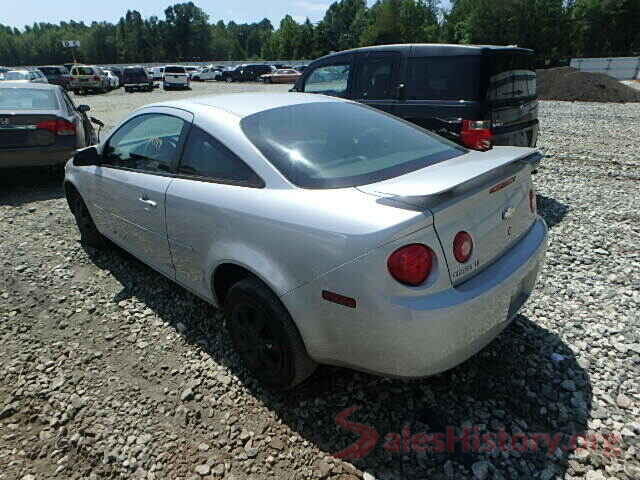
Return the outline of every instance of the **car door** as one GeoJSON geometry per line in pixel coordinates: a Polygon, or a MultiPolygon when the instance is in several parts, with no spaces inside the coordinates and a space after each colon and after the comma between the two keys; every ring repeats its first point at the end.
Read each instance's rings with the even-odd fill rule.
{"type": "Polygon", "coordinates": [[[102,212],[102,217],[106,218],[105,233],[124,248],[144,261],[167,275],[173,277],[173,266],[167,240],[165,216],[165,194],[173,178],[178,157],[194,116],[187,111],[166,107],[157,107],[145,110],[120,126],[103,147],[101,163],[95,172],[93,190],[94,206],[102,212]]]}
{"type": "Polygon", "coordinates": [[[169,186],[166,196],[167,236],[175,269],[176,280],[193,291],[207,298],[211,297],[210,280],[207,274],[213,248],[233,240],[233,235],[241,236],[242,232],[234,227],[245,214],[238,212],[237,205],[244,205],[243,200],[249,194],[248,190],[261,187],[265,184],[245,163],[209,133],[194,125],[189,134],[176,176],[169,186]]]}
{"type": "Polygon", "coordinates": [[[395,114],[398,102],[399,86],[399,76],[401,61],[401,55],[397,52],[372,52],[365,54],[358,54],[352,99],[379,109],[391,114],[395,114]]]}
{"type": "Polygon", "coordinates": [[[319,64],[305,72],[305,76],[301,79],[300,83],[296,85],[295,90],[310,93],[314,93],[334,96],[344,98],[350,98],[350,93],[353,74],[353,67],[354,55],[341,55],[329,59],[319,64]]]}

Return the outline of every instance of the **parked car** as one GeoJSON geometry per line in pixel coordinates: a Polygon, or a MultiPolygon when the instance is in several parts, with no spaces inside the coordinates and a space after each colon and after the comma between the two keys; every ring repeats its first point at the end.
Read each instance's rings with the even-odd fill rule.
{"type": "Polygon", "coordinates": [[[539,128],[536,82],[532,50],[508,46],[474,46],[431,44],[407,44],[403,45],[386,45],[354,49],[325,56],[311,63],[295,86],[294,91],[325,94],[356,100],[400,117],[445,136],[469,148],[485,149],[493,145],[536,146],[539,128]]]}
{"type": "Polygon", "coordinates": [[[123,73],[123,85],[126,92],[141,91],[153,91],[154,87],[154,82],[147,70],[140,66],[129,66],[124,68],[123,73]]]}
{"type": "Polygon", "coordinates": [[[19,69],[15,70],[10,70],[4,74],[4,81],[21,81],[35,83],[48,83],[46,78],[41,72],[34,70],[19,69]]]}
{"type": "Polygon", "coordinates": [[[189,89],[191,79],[184,66],[173,65],[169,65],[164,67],[163,82],[163,89],[168,90],[174,88],[178,88],[189,89]]]}
{"type": "Polygon", "coordinates": [[[185,69],[191,78],[192,78],[194,74],[200,71],[200,68],[195,66],[185,66],[185,69]]]}
{"type": "Polygon", "coordinates": [[[154,81],[161,81],[163,76],[164,71],[164,67],[154,67],[150,70],[152,70],[152,77],[154,81]]]}
{"type": "Polygon", "coordinates": [[[268,83],[295,83],[301,75],[301,73],[294,69],[281,69],[267,74],[261,75],[260,78],[263,82],[268,83]]]}
{"type": "Polygon", "coordinates": [[[243,64],[228,70],[223,71],[220,79],[227,82],[244,81],[256,81],[261,75],[273,72],[271,65],[257,64],[243,64]]]}
{"type": "Polygon", "coordinates": [[[116,89],[120,87],[119,78],[110,70],[103,70],[106,74],[109,81],[110,88],[112,89],[116,89]]]}
{"type": "Polygon", "coordinates": [[[109,81],[107,76],[102,69],[96,66],[82,65],[75,65],[71,71],[70,89],[74,91],[77,94],[85,93],[90,91],[96,93],[105,93],[109,91],[109,81]]]}
{"type": "Polygon", "coordinates": [[[217,69],[213,67],[206,67],[200,71],[193,74],[192,76],[192,80],[196,81],[219,80],[222,74],[221,70],[217,69]]]}
{"type": "Polygon", "coordinates": [[[6,81],[0,83],[0,168],[13,167],[23,167],[64,164],[76,150],[97,143],[98,139],[90,120],[85,113],[89,111],[88,105],[77,106],[60,85],[6,81]]]}
{"type": "Polygon", "coordinates": [[[70,77],[69,72],[64,66],[42,66],[37,68],[47,79],[48,83],[54,84],[62,86],[65,90],[69,88],[70,77]]]}
{"type": "Polygon", "coordinates": [[[97,247],[107,238],[207,301],[224,309],[232,343],[250,370],[270,388],[292,388],[311,374],[317,363],[341,365],[385,375],[411,377],[432,375],[460,364],[493,340],[510,322],[531,293],[543,261],[547,240],[547,226],[537,213],[531,171],[540,153],[531,148],[497,147],[487,153],[469,150],[401,119],[357,103],[324,96],[259,93],[209,96],[152,105],[139,109],[125,119],[101,145],[78,152],[66,169],[65,192],[84,242],[97,247]]]}
{"type": "Polygon", "coordinates": [[[11,70],[10,68],[6,67],[4,67],[0,66],[0,80],[4,80],[4,76],[7,72],[11,70]]]}
{"type": "Polygon", "coordinates": [[[123,85],[123,71],[124,70],[119,67],[109,67],[108,70],[110,70],[118,79],[118,83],[119,87],[123,85]]]}

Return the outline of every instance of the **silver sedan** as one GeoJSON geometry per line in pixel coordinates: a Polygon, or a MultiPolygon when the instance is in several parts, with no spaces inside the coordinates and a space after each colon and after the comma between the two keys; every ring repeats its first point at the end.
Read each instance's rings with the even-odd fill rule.
{"type": "Polygon", "coordinates": [[[109,239],[198,296],[224,310],[232,342],[249,369],[269,388],[288,389],[307,379],[318,363],[340,365],[389,376],[418,377],[436,374],[465,361],[494,339],[508,324],[533,290],[547,245],[547,227],[537,213],[531,174],[541,155],[529,148],[497,147],[487,152],[471,151],[406,122],[366,106],[335,98],[301,94],[240,94],[196,98],[147,106],[132,113],[99,146],[81,150],[66,166],[65,193],[85,244],[100,246],[109,239]]]}

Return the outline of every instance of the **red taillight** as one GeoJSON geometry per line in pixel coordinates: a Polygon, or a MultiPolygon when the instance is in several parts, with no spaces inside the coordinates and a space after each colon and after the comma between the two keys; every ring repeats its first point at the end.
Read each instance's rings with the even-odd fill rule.
{"type": "Polygon", "coordinates": [[[462,120],[462,126],[460,134],[461,143],[468,148],[479,150],[487,150],[491,148],[491,137],[492,139],[491,125],[491,121],[482,121],[462,120]]]}
{"type": "Polygon", "coordinates": [[[388,269],[393,278],[401,283],[413,286],[421,285],[428,277],[432,269],[434,253],[429,247],[421,244],[412,244],[400,248],[391,254],[387,263],[388,269]]]}
{"type": "Polygon", "coordinates": [[[469,259],[473,251],[473,241],[471,237],[467,232],[462,231],[458,232],[454,238],[453,245],[453,251],[455,259],[460,263],[466,263],[469,259]]]}
{"type": "Polygon", "coordinates": [[[529,192],[529,202],[530,210],[533,214],[537,213],[537,202],[536,195],[533,189],[532,188],[529,192]]]}
{"type": "Polygon", "coordinates": [[[55,134],[60,135],[75,135],[76,131],[75,129],[75,125],[65,120],[60,119],[58,120],[51,120],[40,122],[35,126],[39,129],[47,130],[55,134]]]}

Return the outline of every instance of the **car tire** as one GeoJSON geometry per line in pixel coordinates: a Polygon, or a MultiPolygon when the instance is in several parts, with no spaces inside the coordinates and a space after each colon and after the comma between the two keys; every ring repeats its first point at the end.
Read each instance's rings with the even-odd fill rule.
{"type": "Polygon", "coordinates": [[[266,387],[273,390],[288,390],[300,384],[314,372],[317,365],[308,355],[300,334],[291,317],[276,295],[262,282],[254,277],[248,277],[231,286],[224,303],[227,326],[234,348],[252,374],[256,378],[266,387]]]}
{"type": "Polygon", "coordinates": [[[100,233],[95,225],[87,207],[82,198],[76,191],[71,196],[70,200],[72,204],[72,212],[75,218],[76,222],[81,238],[81,242],[89,246],[99,249],[105,247],[105,237],[100,233]]]}

